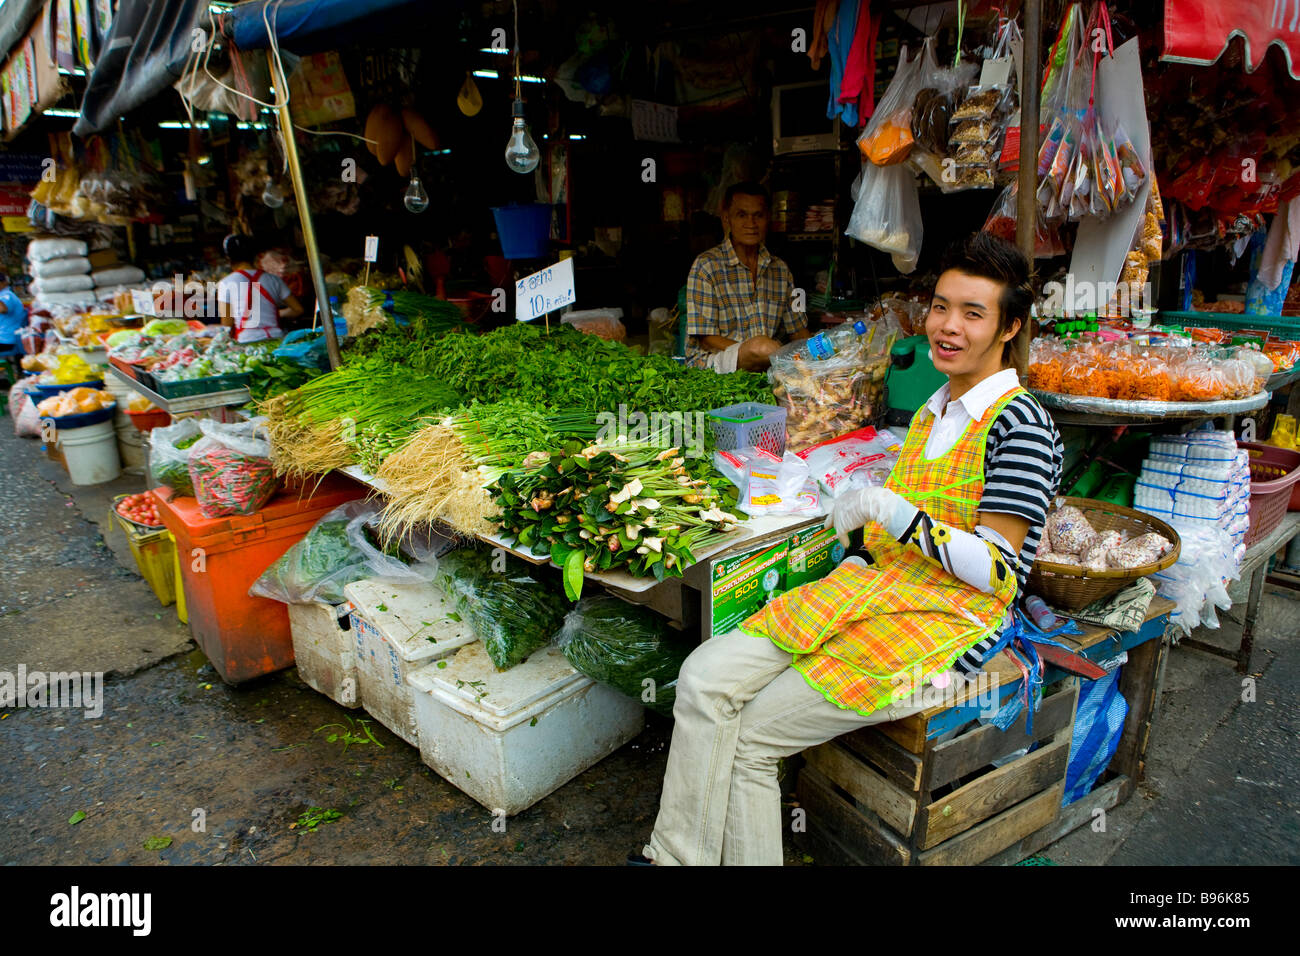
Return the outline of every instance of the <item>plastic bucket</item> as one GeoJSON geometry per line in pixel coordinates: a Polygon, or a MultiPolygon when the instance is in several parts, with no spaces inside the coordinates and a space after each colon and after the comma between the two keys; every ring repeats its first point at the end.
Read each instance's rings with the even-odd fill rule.
{"type": "Polygon", "coordinates": [[[129,474],[136,475],[143,475],[147,455],[143,435],[130,420],[124,424],[115,423],[115,427],[117,446],[123,469],[129,474]]]}
{"type": "Polygon", "coordinates": [[[510,260],[532,259],[545,257],[549,249],[549,240],[552,212],[552,206],[548,204],[516,204],[502,207],[492,207],[504,257],[510,260]]]}
{"type": "Polygon", "coordinates": [[[73,484],[80,485],[94,485],[110,481],[119,477],[121,470],[114,425],[111,420],[88,426],[68,429],[60,428],[57,434],[58,447],[64,458],[73,484]]]}

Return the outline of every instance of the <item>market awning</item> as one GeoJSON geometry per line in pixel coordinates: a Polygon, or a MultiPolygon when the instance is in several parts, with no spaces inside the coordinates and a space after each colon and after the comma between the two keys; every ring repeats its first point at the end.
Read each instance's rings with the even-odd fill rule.
{"type": "Polygon", "coordinates": [[[294,53],[307,54],[372,41],[380,37],[403,36],[405,45],[418,45],[421,35],[413,27],[430,19],[436,6],[424,0],[256,0],[239,4],[230,10],[224,31],[241,51],[269,47],[268,23],[281,46],[294,53]]]}
{"type": "Polygon", "coordinates": [[[195,27],[208,28],[207,0],[171,0],[165,4],[145,0],[122,0],[99,60],[89,78],[79,118],[73,128],[75,135],[85,137],[107,128],[119,117],[142,104],[174,84],[182,76],[187,58],[191,58],[195,27]]]}
{"type": "Polygon", "coordinates": [[[1247,69],[1250,73],[1258,68],[1270,46],[1277,45],[1285,58],[1292,79],[1300,79],[1296,71],[1300,61],[1300,0],[1165,0],[1163,60],[1206,65],[1215,63],[1235,37],[1241,37],[1244,43],[1247,69]]]}

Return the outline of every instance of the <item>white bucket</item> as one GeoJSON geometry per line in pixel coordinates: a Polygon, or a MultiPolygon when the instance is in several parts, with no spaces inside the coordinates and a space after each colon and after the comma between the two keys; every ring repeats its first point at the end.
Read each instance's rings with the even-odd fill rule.
{"type": "Polygon", "coordinates": [[[121,470],[114,427],[112,420],[77,428],[59,429],[57,437],[59,447],[64,456],[72,482],[77,485],[92,485],[107,482],[119,477],[121,470]]]}
{"type": "Polygon", "coordinates": [[[115,421],[116,440],[123,471],[132,475],[143,475],[147,455],[145,450],[144,437],[129,418],[124,424],[115,421]]]}

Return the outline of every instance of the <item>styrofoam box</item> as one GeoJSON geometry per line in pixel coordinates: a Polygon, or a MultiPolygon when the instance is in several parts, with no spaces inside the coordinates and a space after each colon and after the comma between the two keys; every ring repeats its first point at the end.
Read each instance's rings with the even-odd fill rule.
{"type": "Polygon", "coordinates": [[[577,672],[554,645],[537,651],[521,664],[498,673],[480,642],[461,648],[444,669],[425,667],[411,674],[422,761],[487,809],[512,815],[521,812],[619,748],[644,728],[644,709],[640,703],[577,672]]]}
{"type": "Polygon", "coordinates": [[[344,593],[354,605],[352,622],[361,704],[369,714],[408,743],[418,745],[411,687],[405,682],[412,671],[445,657],[457,649],[476,640],[469,626],[448,616],[454,613],[454,604],[435,585],[400,583],[371,579],[345,585],[344,593]]]}
{"type": "Polygon", "coordinates": [[[309,686],[345,707],[356,708],[361,706],[353,633],[341,626],[336,606],[314,601],[310,604],[288,604],[288,612],[296,665],[300,676],[309,686]]]}

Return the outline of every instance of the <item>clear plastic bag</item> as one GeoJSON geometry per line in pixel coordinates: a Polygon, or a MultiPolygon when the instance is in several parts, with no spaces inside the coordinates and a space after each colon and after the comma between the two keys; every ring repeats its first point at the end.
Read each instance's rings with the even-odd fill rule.
{"type": "Polygon", "coordinates": [[[565,618],[556,640],[557,646],[575,669],[598,682],[612,687],[625,695],[642,701],[650,709],[665,716],[671,716],[675,698],[676,681],[682,664],[693,648],[693,644],[676,631],[657,613],[609,595],[584,597],[565,618]]]}
{"type": "Polygon", "coordinates": [[[458,611],[479,639],[498,670],[505,670],[520,663],[537,650],[549,643],[560,629],[569,605],[560,587],[531,577],[526,564],[511,556],[496,556],[489,550],[466,548],[450,552],[439,559],[435,582],[456,604],[458,611]]]}
{"type": "Polygon", "coordinates": [[[1215,362],[1202,358],[1193,358],[1180,367],[1174,385],[1176,392],[1175,400],[1184,401],[1219,401],[1225,398],[1227,391],[1227,382],[1215,362]]]}
{"type": "Polygon", "coordinates": [[[813,360],[797,347],[800,343],[790,343],[773,356],[769,376],[778,402],[787,409],[787,447],[797,452],[826,440],[855,430],[870,422],[882,410],[877,406],[882,398],[888,359],[881,355],[867,355],[863,347],[847,348],[823,360],[813,360]]]}
{"type": "Polygon", "coordinates": [[[437,571],[436,559],[408,562],[396,547],[386,550],[377,547],[378,538],[371,530],[382,508],[376,502],[351,501],[333,510],[320,519],[307,533],[261,575],[249,590],[249,594],[287,603],[303,604],[318,602],[336,605],[346,602],[344,585],[365,579],[380,579],[416,583],[432,581],[437,571]]]}
{"type": "Polygon", "coordinates": [[[864,162],[856,195],[857,200],[846,231],[847,235],[873,247],[897,257],[895,264],[904,273],[912,271],[919,256],[923,232],[923,225],[916,183],[911,171],[900,165],[880,167],[864,162]]]}
{"type": "Polygon", "coordinates": [[[810,498],[804,492],[810,476],[807,464],[789,449],[781,459],[762,449],[747,448],[729,451],[714,451],[714,464],[739,490],[737,508],[751,516],[768,515],[821,514],[815,482],[810,498]]]}
{"type": "Polygon", "coordinates": [[[196,419],[183,419],[166,426],[153,429],[149,434],[150,450],[149,468],[154,481],[171,488],[175,494],[193,496],[194,488],[188,470],[189,448],[203,436],[196,419]]]}
{"type": "Polygon", "coordinates": [[[810,473],[830,495],[834,496],[847,487],[883,486],[901,451],[901,442],[890,430],[867,427],[818,444],[799,453],[808,462],[810,473]]]}
{"type": "Polygon", "coordinates": [[[190,479],[202,514],[208,518],[255,514],[278,490],[279,482],[271,463],[269,442],[257,433],[264,419],[255,419],[248,422],[233,424],[205,421],[198,423],[203,435],[190,449],[187,461],[190,479]]]}
{"type": "Polygon", "coordinates": [[[914,140],[912,129],[912,112],[914,103],[921,88],[918,84],[923,58],[919,55],[909,62],[905,45],[900,51],[897,69],[867,125],[858,139],[858,147],[863,160],[879,166],[885,166],[903,162],[911,151],[914,140]]]}

